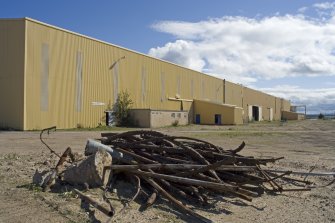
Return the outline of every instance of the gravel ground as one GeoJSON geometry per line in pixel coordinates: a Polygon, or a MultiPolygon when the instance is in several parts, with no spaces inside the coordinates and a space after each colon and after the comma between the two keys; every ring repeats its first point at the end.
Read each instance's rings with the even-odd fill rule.
{"type": "MultiPolygon", "coordinates": [[[[36,169],[54,166],[57,161],[57,157],[49,153],[41,143],[39,139],[39,132],[10,132],[0,131],[0,222],[133,222],[193,222],[193,220],[186,217],[164,199],[159,199],[152,208],[142,212],[141,207],[145,197],[141,196],[124,212],[120,212],[123,206],[121,201],[131,198],[135,191],[135,186],[121,180],[116,183],[117,193],[113,195],[112,203],[116,210],[116,216],[112,219],[108,219],[98,211],[83,209],[80,201],[67,191],[43,192],[31,184],[32,177],[36,169]]],[[[269,167],[292,170],[309,171],[311,167],[315,167],[314,171],[323,172],[335,171],[335,120],[308,120],[282,123],[276,122],[253,123],[241,126],[198,126],[194,125],[162,128],[157,130],[173,135],[182,135],[204,139],[228,149],[236,148],[242,141],[246,141],[246,147],[240,154],[261,157],[286,157],[269,167]]],[[[249,202],[238,199],[221,198],[209,207],[200,207],[194,210],[216,222],[335,222],[335,185],[319,187],[307,192],[286,192],[282,194],[274,195],[266,194],[249,202]]],[[[45,138],[47,142],[55,151],[61,153],[69,146],[76,152],[83,152],[87,138],[100,138],[100,131],[55,131],[45,138]]],[[[319,177],[308,177],[318,186],[327,184],[333,178],[319,177]]],[[[92,197],[100,198],[102,192],[98,189],[88,191],[92,197]]]]}

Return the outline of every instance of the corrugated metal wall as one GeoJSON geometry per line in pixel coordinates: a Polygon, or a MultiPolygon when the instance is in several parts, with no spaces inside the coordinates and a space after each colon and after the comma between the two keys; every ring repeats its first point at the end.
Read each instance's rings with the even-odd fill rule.
{"type": "Polygon", "coordinates": [[[249,105],[252,105],[261,106],[262,110],[262,115],[261,119],[264,120],[270,120],[270,108],[274,109],[275,108],[275,104],[274,97],[263,93],[259,91],[245,87],[243,88],[244,108],[246,112],[249,105]]]}
{"type": "MultiPolygon", "coordinates": [[[[27,122],[26,129],[39,129],[54,125],[60,128],[71,128],[79,125],[85,127],[95,127],[100,123],[104,124],[104,111],[114,103],[118,92],[125,90],[129,92],[134,103],[133,108],[148,108],[162,110],[181,110],[181,102],[168,100],[168,97],[181,96],[179,98],[209,100],[216,102],[222,102],[223,95],[222,80],[188,69],[168,63],[118,47],[78,35],[39,23],[32,20],[27,20],[27,58],[26,75],[27,85],[32,89],[26,92],[28,102],[26,106],[27,122]],[[46,61],[48,61],[48,104],[43,106],[48,109],[41,109],[41,104],[45,103],[43,97],[45,87],[41,89],[41,83],[45,84],[46,68],[46,61]]],[[[183,110],[189,110],[192,103],[183,103],[183,110]]]]}
{"type": "Polygon", "coordinates": [[[270,107],[272,110],[273,120],[281,120],[281,111],[283,110],[290,111],[290,102],[286,100],[275,97],[256,90],[245,87],[241,85],[232,83],[228,81],[225,81],[225,104],[231,104],[236,105],[244,109],[244,115],[243,113],[244,120],[248,120],[248,106],[261,106],[262,110],[262,120],[270,120],[270,107]]]}
{"type": "Polygon", "coordinates": [[[284,99],[280,99],[282,100],[282,111],[290,111],[291,103],[288,101],[284,99]]]}
{"type": "Polygon", "coordinates": [[[225,103],[235,105],[239,107],[243,107],[242,102],[243,96],[242,98],[243,93],[243,89],[242,85],[237,84],[227,81],[225,81],[225,103]]]}
{"type": "MultiPolygon", "coordinates": [[[[200,120],[200,124],[204,124],[211,125],[215,124],[215,115],[220,115],[220,119],[222,124],[230,124],[228,125],[243,124],[241,108],[237,108],[233,106],[228,106],[221,104],[212,103],[207,101],[195,100],[194,101],[194,113],[196,118],[197,114],[200,120]],[[240,114],[238,115],[234,116],[236,115],[234,114],[240,114]]],[[[196,120],[193,121],[196,122],[196,120]]]]}
{"type": "Polygon", "coordinates": [[[25,36],[25,21],[21,19],[11,20],[1,19],[0,22],[0,128],[4,128],[9,127],[17,129],[24,129],[24,80],[25,36]]]}
{"type": "Polygon", "coordinates": [[[270,116],[268,108],[273,108],[273,116],[275,120],[280,119],[282,110],[290,111],[290,102],[286,100],[277,98],[249,88],[210,76],[122,48],[29,19],[0,20],[0,100],[1,104],[0,115],[0,127],[10,126],[19,129],[39,129],[55,125],[59,128],[92,127],[105,123],[105,116],[104,111],[111,108],[116,99],[119,92],[126,89],[134,102],[133,108],[147,108],[159,110],[190,110],[193,103],[168,100],[169,97],[179,97],[183,99],[195,99],[236,105],[244,109],[243,119],[248,118],[248,105],[257,105],[262,106],[262,115],[265,120],[270,116]]]}

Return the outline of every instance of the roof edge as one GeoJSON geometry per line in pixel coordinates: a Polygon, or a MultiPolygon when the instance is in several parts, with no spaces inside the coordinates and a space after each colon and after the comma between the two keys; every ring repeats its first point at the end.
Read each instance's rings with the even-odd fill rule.
{"type": "Polygon", "coordinates": [[[25,18],[20,18],[32,22],[45,26],[59,30],[65,32],[78,36],[91,40],[105,44],[111,46],[116,47],[123,50],[147,57],[153,59],[167,63],[181,68],[189,70],[193,72],[196,72],[202,75],[205,75],[222,81],[223,79],[198,71],[179,65],[165,60],[150,56],[146,54],[133,50],[117,45],[110,43],[106,41],[100,40],[96,38],[92,37],[82,34],[66,29],[56,26],[30,18],[31,17],[23,17],[25,18]]]}

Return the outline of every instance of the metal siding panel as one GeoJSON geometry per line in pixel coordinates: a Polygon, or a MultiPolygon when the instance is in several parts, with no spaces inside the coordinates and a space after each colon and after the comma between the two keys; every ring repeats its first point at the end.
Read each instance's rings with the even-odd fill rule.
{"type": "MultiPolygon", "coordinates": [[[[111,105],[111,98],[113,98],[112,76],[109,68],[111,64],[113,56],[113,51],[104,44],[96,44],[90,40],[55,29],[31,22],[29,22],[28,41],[30,43],[28,47],[28,53],[33,58],[37,57],[37,44],[42,41],[45,37],[44,33],[48,33],[51,39],[47,39],[50,45],[51,57],[50,70],[50,76],[52,76],[50,83],[50,96],[52,103],[50,110],[46,115],[38,119],[39,113],[34,107],[34,95],[39,94],[39,92],[32,93],[27,96],[32,103],[28,106],[29,114],[29,128],[41,128],[55,123],[60,128],[70,128],[79,125],[86,127],[94,127],[100,123],[104,123],[104,110],[111,105]],[[77,114],[76,107],[76,54],[80,50],[84,58],[82,67],[82,112],[77,114]],[[91,102],[103,102],[107,106],[94,106],[91,102]],[[105,55],[102,59],[101,60],[101,55],[105,55]]],[[[28,72],[33,76],[36,71],[36,61],[31,58],[27,68],[28,72]]],[[[30,86],[36,85],[36,78],[30,78],[29,82],[30,86]]]]}
{"type": "Polygon", "coordinates": [[[145,103],[146,101],[146,85],[147,87],[146,81],[147,81],[146,77],[147,75],[145,67],[142,67],[142,71],[141,86],[142,103],[142,107],[145,103]]]}
{"type": "MultiPolygon", "coordinates": [[[[224,103],[235,105],[239,107],[242,107],[242,94],[245,95],[245,92],[243,91],[243,87],[240,85],[232,83],[233,82],[226,81],[225,86],[226,89],[225,90],[226,95],[225,96],[226,102],[224,103]]],[[[243,105],[244,104],[247,102],[243,101],[243,105]]]]}
{"type": "MultiPolygon", "coordinates": [[[[95,127],[100,123],[104,123],[104,109],[110,109],[119,92],[126,89],[134,102],[133,108],[146,108],[168,110],[177,110],[181,108],[180,102],[167,100],[166,97],[173,97],[178,93],[182,98],[191,99],[206,99],[213,102],[223,103],[223,80],[213,77],[140,54],[95,40],[31,21],[28,21],[27,45],[27,86],[33,90],[27,92],[27,125],[29,129],[46,127],[54,124],[61,128],[68,128],[75,127],[79,124],[84,127],[95,127]],[[41,46],[43,42],[48,43],[50,48],[49,111],[42,114],[36,107],[40,102],[40,91],[37,87],[40,80],[40,68],[36,58],[40,58],[41,46]],[[82,95],[78,97],[78,63],[77,52],[82,52],[82,95]],[[81,112],[77,112],[78,98],[82,98],[81,112]],[[94,106],[91,102],[103,102],[104,106],[94,106]],[[115,62],[115,66],[110,69],[115,62]]],[[[226,81],[226,103],[246,107],[246,103],[254,103],[259,95],[251,92],[249,96],[245,96],[250,91],[238,85],[226,81]]],[[[257,103],[264,106],[270,103],[266,96],[257,103]]],[[[184,103],[184,110],[191,110],[191,103],[184,103]]]]}
{"type": "Polygon", "coordinates": [[[15,129],[24,130],[24,70],[25,52],[24,54],[25,46],[25,21],[22,19],[11,20],[3,19],[0,22],[0,101],[1,105],[0,114],[0,127],[10,127],[15,129]]]}

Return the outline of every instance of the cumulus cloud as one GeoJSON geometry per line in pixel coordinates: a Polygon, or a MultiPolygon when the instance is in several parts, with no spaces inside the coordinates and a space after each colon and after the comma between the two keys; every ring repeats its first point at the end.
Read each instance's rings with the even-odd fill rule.
{"type": "Polygon", "coordinates": [[[304,13],[308,10],[308,7],[302,7],[298,9],[298,12],[303,14],[304,13]]]}
{"type": "Polygon", "coordinates": [[[149,55],[167,60],[196,70],[203,71],[234,81],[238,80],[242,83],[247,84],[261,78],[268,79],[281,78],[289,76],[306,76],[335,75],[335,21],[329,20],[325,22],[308,19],[300,15],[286,15],[280,16],[267,17],[260,19],[253,19],[242,17],[226,17],[193,23],[177,21],[164,21],[154,24],[153,29],[173,35],[178,39],[174,42],[170,42],[161,47],[150,49],[149,55]]]}
{"type": "Polygon", "coordinates": [[[330,18],[334,21],[334,18],[331,18],[335,16],[335,2],[324,2],[322,3],[317,3],[312,6],[312,8],[316,10],[317,14],[319,15],[322,20],[326,20],[330,18]]]}
{"type": "Polygon", "coordinates": [[[333,10],[335,9],[335,2],[324,2],[322,3],[317,3],[313,5],[313,7],[323,10],[330,10],[328,9],[333,10]]]}
{"type": "MultiPolygon", "coordinates": [[[[175,41],[169,42],[162,46],[149,49],[149,55],[163,59],[196,70],[238,83],[257,86],[257,80],[273,80],[291,77],[304,77],[335,76],[335,2],[316,3],[312,6],[299,8],[296,15],[282,15],[278,14],[271,16],[250,18],[238,16],[225,16],[221,18],[213,18],[198,22],[176,21],[161,21],[153,24],[152,28],[160,32],[166,33],[175,37],[175,41]],[[317,17],[312,17],[304,14],[312,11],[316,12],[317,17]]],[[[330,102],[334,103],[334,88],[317,89],[312,95],[310,90],[292,86],[281,93],[278,88],[264,89],[267,93],[271,93],[294,100],[314,106],[311,101],[325,102],[328,106],[330,102]],[[290,97],[289,92],[293,92],[290,97]]]]}
{"type": "Polygon", "coordinates": [[[310,113],[317,113],[321,112],[326,113],[334,113],[335,95],[335,87],[325,88],[320,88],[311,90],[309,89],[305,89],[295,85],[279,85],[272,88],[259,88],[258,90],[264,91],[269,93],[278,97],[289,99],[292,103],[296,105],[301,104],[307,105],[307,108],[310,113]]]}

